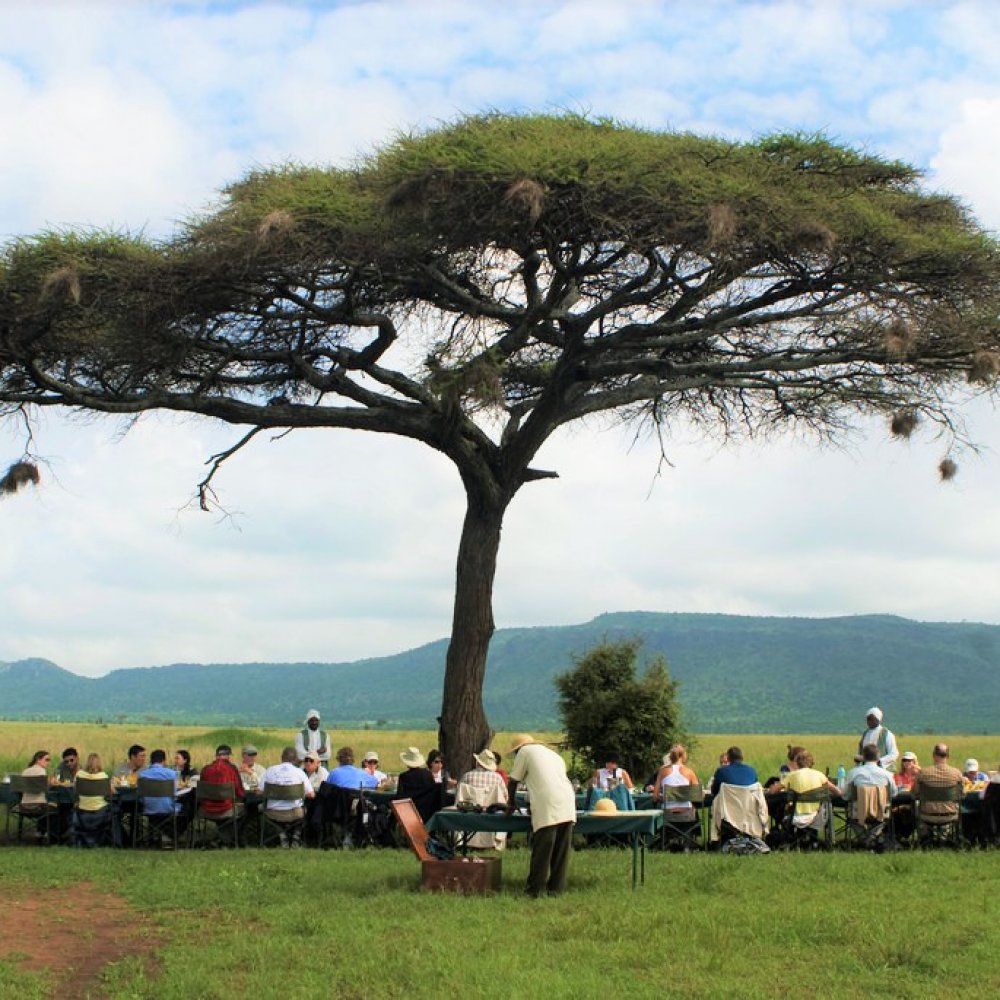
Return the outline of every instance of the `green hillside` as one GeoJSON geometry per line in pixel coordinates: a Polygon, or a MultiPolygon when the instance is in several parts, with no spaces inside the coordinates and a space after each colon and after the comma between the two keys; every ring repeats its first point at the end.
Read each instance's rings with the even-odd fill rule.
{"type": "MultiPolygon", "coordinates": [[[[856,730],[871,703],[883,705],[892,726],[912,732],[1000,732],[1000,626],[971,623],[923,623],[892,616],[860,616],[820,619],[633,612],[605,614],[581,625],[498,630],[492,643],[486,689],[487,710],[493,724],[501,728],[549,727],[557,723],[552,676],[570,667],[573,656],[605,638],[641,637],[646,655],[663,654],[680,685],[687,726],[701,732],[827,732],[856,730]]],[[[287,725],[315,706],[332,725],[357,726],[368,722],[400,726],[433,727],[439,704],[446,642],[442,640],[400,654],[350,663],[188,664],[117,670],[97,679],[81,677],[42,659],[0,664],[0,716],[7,718],[95,719],[287,725]]]]}

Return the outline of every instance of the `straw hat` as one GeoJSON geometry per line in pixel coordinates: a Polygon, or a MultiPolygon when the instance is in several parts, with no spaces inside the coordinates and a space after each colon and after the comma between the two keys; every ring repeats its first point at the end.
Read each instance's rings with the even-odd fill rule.
{"type": "Polygon", "coordinates": [[[591,811],[592,815],[606,817],[617,815],[618,811],[616,803],[611,798],[601,798],[596,802],[591,811]]]}
{"type": "Polygon", "coordinates": [[[425,766],[426,759],[423,753],[416,747],[410,746],[405,751],[401,752],[400,757],[403,763],[408,767],[416,768],[425,766]]]}
{"type": "Polygon", "coordinates": [[[476,762],[479,766],[488,771],[496,771],[497,767],[496,760],[491,750],[485,749],[478,753],[473,755],[476,762]]]}
{"type": "Polygon", "coordinates": [[[522,747],[526,745],[539,743],[534,737],[526,733],[522,733],[516,735],[510,748],[507,754],[514,754],[522,747]]]}

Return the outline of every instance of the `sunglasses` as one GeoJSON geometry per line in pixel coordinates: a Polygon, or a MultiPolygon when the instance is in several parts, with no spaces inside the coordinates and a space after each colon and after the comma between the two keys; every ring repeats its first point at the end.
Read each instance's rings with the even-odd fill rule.
{"type": "Polygon", "coordinates": [[[378,760],[368,760],[364,762],[364,766],[378,766],[379,762],[378,760]]]}

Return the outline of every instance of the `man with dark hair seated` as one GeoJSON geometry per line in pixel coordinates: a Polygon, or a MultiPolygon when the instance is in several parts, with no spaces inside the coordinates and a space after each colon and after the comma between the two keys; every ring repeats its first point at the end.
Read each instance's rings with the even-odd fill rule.
{"type": "MultiPolygon", "coordinates": [[[[150,819],[151,827],[151,835],[154,843],[161,843],[164,833],[173,832],[171,825],[165,821],[173,814],[179,814],[181,809],[180,802],[174,797],[147,796],[141,803],[142,814],[150,819]]],[[[155,749],[150,756],[150,765],[138,772],[138,778],[173,782],[176,790],[177,778],[174,769],[166,767],[166,752],[162,749],[155,749]]],[[[182,832],[178,821],[178,835],[182,832]]]]}
{"type": "Polygon", "coordinates": [[[146,748],[138,744],[134,744],[128,749],[126,761],[117,766],[113,772],[113,778],[127,778],[130,784],[134,784],[139,771],[146,765],[146,748]]]}
{"type": "Polygon", "coordinates": [[[731,746],[725,753],[726,763],[719,766],[714,774],[711,786],[711,792],[713,796],[717,795],[722,784],[727,784],[739,786],[751,786],[759,782],[756,770],[744,762],[742,749],[737,746],[731,746]]]}
{"type": "MultiPolygon", "coordinates": [[[[235,797],[231,805],[229,801],[204,799],[198,805],[199,814],[215,822],[217,830],[221,838],[233,825],[224,821],[242,817],[244,809],[243,802],[245,792],[240,771],[231,761],[232,751],[230,745],[222,744],[217,747],[214,760],[201,769],[199,781],[211,784],[230,784],[234,787],[235,797]]],[[[237,843],[234,835],[233,844],[237,843]]]]}

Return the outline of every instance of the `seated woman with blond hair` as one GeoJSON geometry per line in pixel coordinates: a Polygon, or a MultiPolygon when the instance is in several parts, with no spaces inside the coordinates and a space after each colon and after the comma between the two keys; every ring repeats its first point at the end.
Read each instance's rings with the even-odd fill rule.
{"type": "MultiPolygon", "coordinates": [[[[688,752],[683,744],[674,744],[668,754],[669,762],[662,766],[657,773],[654,783],[653,799],[658,805],[662,804],[666,811],[689,814],[693,821],[695,815],[694,808],[689,801],[669,801],[664,803],[664,788],[671,787],[696,786],[700,784],[698,777],[692,769],[687,766],[688,752]]],[[[684,818],[678,814],[679,819],[684,818]]]]}

